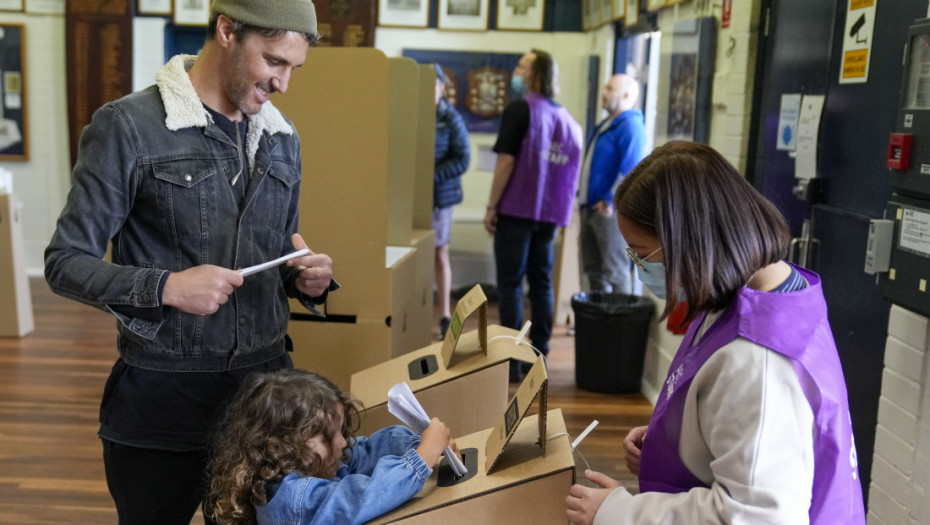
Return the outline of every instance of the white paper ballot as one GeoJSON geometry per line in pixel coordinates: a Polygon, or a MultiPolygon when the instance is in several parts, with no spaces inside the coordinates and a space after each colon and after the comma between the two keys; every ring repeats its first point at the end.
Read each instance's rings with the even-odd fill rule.
{"type": "MultiPolygon", "coordinates": [[[[394,415],[417,433],[422,433],[429,425],[430,419],[405,381],[395,385],[389,390],[387,407],[390,413],[394,415]]],[[[445,455],[456,476],[461,477],[468,472],[465,466],[451,447],[447,446],[445,450],[445,455]]]]}
{"type": "Polygon", "coordinates": [[[241,270],[242,276],[247,276],[273,267],[281,264],[290,259],[311,253],[309,249],[302,249],[264,263],[248,267],[241,270]]]}

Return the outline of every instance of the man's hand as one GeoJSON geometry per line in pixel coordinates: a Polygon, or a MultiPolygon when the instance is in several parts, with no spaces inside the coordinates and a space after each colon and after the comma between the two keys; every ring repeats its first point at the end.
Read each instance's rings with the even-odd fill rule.
{"type": "Polygon", "coordinates": [[[486,212],[486,215],[483,222],[486,229],[490,234],[494,235],[496,232],[497,210],[489,207],[486,212]]]}
{"type": "Polygon", "coordinates": [[[641,455],[641,451],[648,426],[634,427],[626,437],[623,442],[623,447],[625,452],[624,459],[627,466],[631,473],[638,475],[639,471],[641,455]]]}
{"type": "Polygon", "coordinates": [[[588,525],[593,524],[596,515],[603,502],[614,489],[621,486],[619,482],[599,472],[586,470],[585,477],[602,488],[596,488],[588,487],[576,484],[571,487],[569,495],[566,499],[566,515],[571,523],[577,525],[588,525]]]}
{"type": "Polygon", "coordinates": [[[179,272],[170,273],[166,281],[162,297],[162,304],[177,308],[184,312],[199,315],[208,315],[216,312],[222,304],[228,302],[230,296],[243,282],[243,276],[237,271],[211,265],[201,265],[179,272]]]}
{"type": "Polygon", "coordinates": [[[613,216],[613,206],[609,203],[603,200],[600,200],[592,206],[592,209],[602,216],[608,218],[613,216]]]}
{"type": "MultiPolygon", "coordinates": [[[[325,254],[316,254],[311,250],[309,254],[286,262],[287,266],[302,267],[296,282],[297,289],[302,293],[310,297],[319,297],[328,289],[333,275],[331,258],[325,254]]],[[[310,249],[300,234],[294,233],[291,239],[295,250],[310,249]]]]}

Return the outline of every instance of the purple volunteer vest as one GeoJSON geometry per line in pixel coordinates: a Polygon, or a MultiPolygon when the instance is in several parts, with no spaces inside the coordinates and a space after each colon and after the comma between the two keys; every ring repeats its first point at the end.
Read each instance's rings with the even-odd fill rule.
{"type": "Polygon", "coordinates": [[[811,285],[802,290],[788,293],[766,293],[744,287],[697,344],[693,338],[707,315],[702,314],[692,322],[670,367],[664,390],[660,393],[642,450],[639,480],[641,491],[676,493],[707,486],[692,474],[683,463],[678,452],[684,402],[695,374],[714,352],[737,337],[741,337],[772,350],[791,359],[812,410],[817,431],[814,442],[814,473],[810,523],[816,525],[836,524],[851,525],[866,524],[845,383],[835,344],[829,324],[820,278],[815,273],[796,267],[811,285]]]}
{"type": "Polygon", "coordinates": [[[526,92],[524,99],[528,102],[530,111],[530,123],[514,165],[512,174],[498,204],[498,212],[506,215],[566,226],[569,222],[578,182],[582,143],[582,129],[564,107],[555,105],[541,95],[526,92]]]}

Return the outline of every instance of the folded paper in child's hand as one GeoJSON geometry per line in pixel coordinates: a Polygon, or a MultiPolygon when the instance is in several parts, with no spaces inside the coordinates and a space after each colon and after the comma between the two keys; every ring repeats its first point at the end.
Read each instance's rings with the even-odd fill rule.
{"type": "MultiPolygon", "coordinates": [[[[416,432],[421,434],[429,425],[430,419],[406,382],[402,382],[395,385],[389,390],[387,407],[390,413],[396,417],[416,432]]],[[[445,455],[456,476],[463,476],[468,472],[461,460],[448,445],[445,450],[445,455]]]]}

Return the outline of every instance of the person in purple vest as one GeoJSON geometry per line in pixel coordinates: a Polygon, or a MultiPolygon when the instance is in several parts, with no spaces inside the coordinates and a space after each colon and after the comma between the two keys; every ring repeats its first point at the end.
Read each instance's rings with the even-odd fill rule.
{"type": "MultiPolygon", "coordinates": [[[[790,235],[784,218],[771,202],[765,199],[714,149],[697,143],[673,142],[656,149],[627,176],[614,196],[618,223],[642,282],[659,298],[670,296],[688,301],[690,326],[671,364],[648,427],[634,428],[623,442],[627,467],[639,476],[640,494],[632,495],[616,481],[599,472],[586,471],[584,476],[598,488],[575,484],[566,500],[569,521],[579,524],[767,523],[860,525],[866,522],[844,378],[828,319],[819,275],[783,261],[790,235]]],[[[668,300],[662,316],[667,316],[677,303],[668,300]]]]}
{"type": "MultiPolygon", "coordinates": [[[[553,263],[553,244],[556,228],[569,223],[577,188],[582,149],[582,128],[568,111],[554,100],[558,89],[558,70],[556,62],[549,53],[535,49],[522,56],[512,75],[512,89],[524,98],[510,103],[503,112],[497,141],[493,149],[498,155],[484,223],[486,229],[493,235],[501,325],[519,330],[523,323],[523,278],[527,277],[531,310],[530,340],[536,349],[547,355],[554,312],[554,296],[551,275],[553,263]]],[[[525,371],[512,361],[510,379],[518,382],[525,371]]]]}

